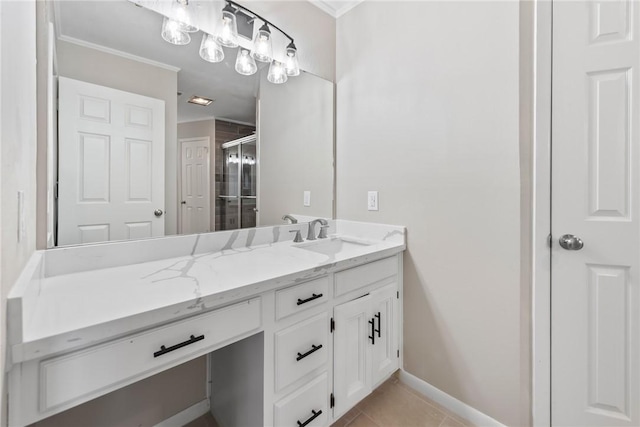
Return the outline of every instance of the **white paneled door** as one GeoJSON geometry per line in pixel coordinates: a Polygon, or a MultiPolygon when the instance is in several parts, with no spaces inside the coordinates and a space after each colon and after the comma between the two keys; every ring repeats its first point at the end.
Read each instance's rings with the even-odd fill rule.
{"type": "Polygon", "coordinates": [[[164,235],[164,154],[165,148],[164,101],[71,79],[59,77],[59,154],[58,245],[66,245],[157,236],[164,235]]]}
{"type": "Polygon", "coordinates": [[[639,28],[640,4],[633,1],[554,1],[553,12],[552,175],[552,395],[552,426],[640,426],[640,294],[639,290],[640,244],[640,105],[639,28]]]}
{"type": "Polygon", "coordinates": [[[181,233],[187,234],[207,232],[211,231],[210,222],[210,141],[209,137],[180,140],[181,148],[181,233]]]}

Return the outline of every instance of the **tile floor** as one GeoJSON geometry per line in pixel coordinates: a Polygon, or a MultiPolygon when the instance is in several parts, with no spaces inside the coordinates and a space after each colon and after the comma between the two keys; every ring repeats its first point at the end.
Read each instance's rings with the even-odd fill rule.
{"type": "MultiPolygon", "coordinates": [[[[469,422],[456,416],[438,404],[430,400],[414,390],[403,384],[394,376],[383,384],[331,426],[334,427],[473,427],[469,422]]],[[[218,427],[218,425],[209,413],[189,423],[186,427],[218,427]]]]}

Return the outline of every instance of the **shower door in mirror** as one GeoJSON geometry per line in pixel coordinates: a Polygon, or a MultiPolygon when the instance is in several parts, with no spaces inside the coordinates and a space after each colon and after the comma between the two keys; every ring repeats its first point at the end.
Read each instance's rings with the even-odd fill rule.
{"type": "Polygon", "coordinates": [[[133,239],[164,235],[164,150],[165,106],[164,101],[68,78],[59,77],[59,158],[65,159],[59,163],[58,182],[58,224],[57,245],[68,245],[116,240],[133,239]]]}
{"type": "Polygon", "coordinates": [[[223,154],[223,171],[221,179],[219,201],[221,205],[219,226],[221,230],[255,227],[257,223],[257,159],[256,136],[252,135],[222,144],[223,154]]]}

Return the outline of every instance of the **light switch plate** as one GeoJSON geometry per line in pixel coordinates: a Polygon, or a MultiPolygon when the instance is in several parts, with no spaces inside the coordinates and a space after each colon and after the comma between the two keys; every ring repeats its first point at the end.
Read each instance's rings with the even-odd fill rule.
{"type": "Polygon", "coordinates": [[[304,191],[303,194],[303,205],[309,207],[307,206],[311,206],[311,192],[309,191],[304,191]]]}
{"type": "Polygon", "coordinates": [[[378,191],[369,191],[368,194],[367,203],[367,207],[369,211],[377,211],[379,210],[378,199],[378,191]]]}

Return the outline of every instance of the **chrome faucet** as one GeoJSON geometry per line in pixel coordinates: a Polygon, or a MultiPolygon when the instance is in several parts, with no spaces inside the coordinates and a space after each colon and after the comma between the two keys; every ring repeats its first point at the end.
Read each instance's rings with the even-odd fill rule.
{"type": "Polygon", "coordinates": [[[298,220],[294,217],[289,214],[285,214],[281,219],[286,221],[286,220],[290,221],[290,224],[297,224],[298,222],[298,220]]]}
{"type": "Polygon", "coordinates": [[[308,231],[307,240],[316,240],[315,230],[315,226],[317,222],[321,224],[321,229],[318,238],[327,238],[326,232],[326,228],[328,228],[328,222],[324,219],[320,218],[314,220],[309,223],[308,227],[308,231]]]}

